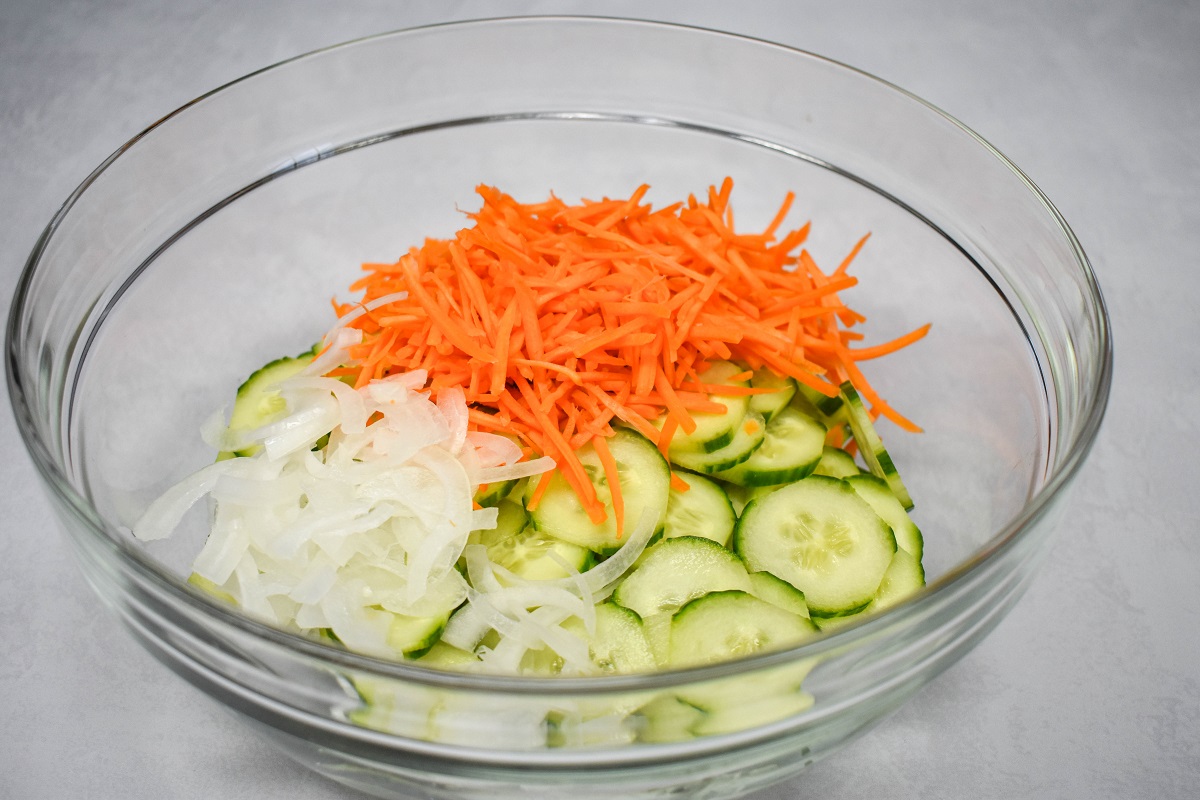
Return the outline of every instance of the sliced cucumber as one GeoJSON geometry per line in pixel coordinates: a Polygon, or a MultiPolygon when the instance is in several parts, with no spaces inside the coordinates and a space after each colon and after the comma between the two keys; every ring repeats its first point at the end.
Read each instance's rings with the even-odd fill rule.
{"type": "Polygon", "coordinates": [[[643,618],[643,629],[656,662],[661,667],[667,664],[669,657],[670,627],[672,612],[661,612],[643,618]]]}
{"type": "MultiPolygon", "coordinates": [[[[261,367],[252,374],[239,386],[227,431],[233,434],[250,432],[273,422],[282,417],[286,409],[286,404],[277,387],[280,382],[297,374],[314,359],[319,346],[315,345],[313,349],[294,357],[279,358],[261,367]]],[[[261,448],[257,445],[250,445],[242,449],[218,453],[217,460],[253,455],[261,448]]]]}
{"type": "Polygon", "coordinates": [[[424,655],[415,660],[422,665],[437,669],[452,670],[462,670],[478,663],[480,659],[476,654],[461,650],[438,640],[424,655]]]}
{"type": "Polygon", "coordinates": [[[752,501],[769,493],[780,487],[774,486],[745,487],[735,484],[725,484],[725,488],[735,512],[740,516],[744,510],[752,501]]]}
{"type": "Polygon", "coordinates": [[[842,449],[826,445],[823,449],[821,458],[812,474],[838,478],[842,478],[862,474],[852,455],[842,449]]]}
{"type": "Polygon", "coordinates": [[[893,494],[907,511],[913,507],[913,501],[902,481],[893,461],[885,448],[859,395],[851,383],[847,382],[842,384],[841,391],[846,404],[848,419],[860,452],[871,473],[884,480],[893,494]]]}
{"type": "Polygon", "coordinates": [[[588,638],[589,654],[593,662],[602,673],[610,674],[619,673],[623,674],[654,671],[657,665],[643,627],[642,620],[634,611],[611,602],[596,605],[596,625],[594,635],[588,637],[582,623],[575,617],[570,622],[575,627],[563,626],[588,638]]]}
{"type": "Polygon", "coordinates": [[[543,677],[549,677],[561,675],[564,664],[564,660],[559,654],[549,647],[543,647],[538,649],[532,649],[525,652],[521,659],[518,669],[519,674],[543,677]]]}
{"type": "Polygon", "coordinates": [[[580,572],[586,571],[593,563],[593,554],[587,549],[546,534],[528,524],[529,516],[524,507],[516,502],[506,499],[498,503],[497,525],[493,529],[473,531],[467,542],[485,545],[488,559],[525,580],[554,580],[569,577],[570,571],[564,564],[580,572]]]}
{"type": "Polygon", "coordinates": [[[920,561],[906,550],[898,548],[871,603],[857,613],[848,616],[820,618],[814,620],[822,631],[832,630],[891,607],[906,599],[925,585],[925,575],[920,561]]]}
{"type": "Polygon", "coordinates": [[[529,526],[520,532],[488,547],[488,558],[526,581],[555,580],[570,577],[572,569],[580,573],[588,570],[594,563],[594,554],[586,548],[564,541],[529,526]]]}
{"type": "MultiPolygon", "coordinates": [[[[598,524],[592,523],[572,488],[559,472],[555,472],[548,487],[531,516],[533,525],[540,531],[563,541],[601,553],[609,553],[619,548],[626,539],[618,537],[610,490],[602,464],[592,445],[588,443],[576,454],[590,478],[598,497],[605,505],[606,519],[598,524]]],[[[670,468],[656,446],[638,432],[625,428],[618,428],[606,442],[616,464],[624,506],[624,531],[626,536],[638,523],[644,511],[649,511],[656,521],[655,529],[660,529],[666,517],[670,484],[670,468]]]]}
{"type": "Polygon", "coordinates": [[[750,387],[758,389],[773,389],[773,392],[751,395],[749,402],[749,410],[761,414],[766,421],[770,422],[773,416],[786,407],[797,392],[797,382],[790,377],[778,375],[765,367],[754,371],[750,381],[750,387]]]}
{"type": "Polygon", "coordinates": [[[520,479],[512,479],[505,481],[498,481],[483,485],[476,492],[474,499],[477,504],[482,507],[494,507],[511,494],[518,483],[520,479]]]}
{"type": "Polygon", "coordinates": [[[750,593],[756,597],[778,607],[806,618],[810,616],[807,604],[803,593],[787,582],[766,571],[758,571],[749,574],[751,587],[750,593]]]}
{"type": "Polygon", "coordinates": [[[897,546],[913,555],[919,563],[923,555],[923,537],[921,532],[908,514],[901,502],[893,495],[885,481],[873,475],[857,474],[845,479],[854,489],[892,529],[896,539],[897,546]]]}
{"type": "Polygon", "coordinates": [[[675,475],[689,487],[685,492],[672,488],[669,495],[667,513],[663,536],[669,538],[684,536],[696,536],[709,539],[723,546],[728,545],[736,519],[729,497],[723,488],[714,481],[698,474],[680,471],[675,475]]]}
{"type": "Polygon", "coordinates": [[[442,692],[431,688],[413,684],[402,684],[390,679],[359,675],[353,678],[354,688],[360,699],[360,705],[346,714],[348,720],[355,725],[397,735],[420,739],[428,738],[431,734],[430,723],[444,696],[442,692]]]}
{"type": "Polygon", "coordinates": [[[673,616],[671,630],[670,664],[676,668],[719,662],[750,655],[757,652],[790,646],[817,635],[818,629],[809,619],[785,610],[742,591],[720,591],[709,593],[689,602],[673,616]]]}
{"type": "Polygon", "coordinates": [[[843,419],[845,414],[844,399],[840,394],[831,396],[824,394],[809,386],[801,384],[798,388],[798,396],[817,409],[826,420],[835,421],[843,419]]]}
{"type": "Polygon", "coordinates": [[[885,574],[875,598],[868,610],[880,611],[897,604],[915,593],[925,585],[925,574],[920,559],[908,551],[898,550],[885,574]]]}
{"type": "Polygon", "coordinates": [[[188,576],[187,583],[217,599],[230,605],[237,606],[238,602],[234,596],[230,594],[212,581],[194,572],[188,576]]]}
{"type": "Polygon", "coordinates": [[[447,613],[429,617],[415,617],[393,613],[387,639],[387,645],[398,654],[406,658],[418,658],[425,654],[438,640],[451,614],[447,613]]]}
{"type": "Polygon", "coordinates": [[[740,422],[731,441],[726,446],[712,452],[670,451],[673,463],[695,472],[706,474],[711,474],[730,469],[750,458],[756,449],[764,442],[766,434],[766,423],[760,414],[750,412],[740,422]]]}
{"type": "Polygon", "coordinates": [[[638,740],[650,743],[662,743],[682,741],[695,737],[694,729],[708,713],[672,694],[661,694],[638,710],[634,723],[638,732],[638,740]]]}
{"type": "Polygon", "coordinates": [[[814,699],[812,695],[802,690],[802,683],[817,661],[811,658],[783,664],[768,670],[756,672],[751,683],[740,676],[718,679],[699,686],[688,687],[680,692],[680,699],[701,709],[705,714],[692,725],[692,732],[698,736],[715,735],[739,731],[774,722],[803,712],[813,705],[814,699]]]}
{"type": "MultiPolygon", "coordinates": [[[[654,671],[658,665],[653,655],[640,617],[634,612],[610,601],[595,605],[595,630],[590,635],[582,619],[572,617],[562,624],[562,628],[587,642],[590,659],[599,672],[605,674],[641,673],[654,671]]],[[[520,671],[524,674],[550,676],[562,674],[563,660],[553,649],[543,648],[526,652],[521,662],[520,671]]]]}
{"type": "Polygon", "coordinates": [[[783,408],[767,424],[764,441],[743,461],[731,468],[714,474],[721,479],[744,486],[769,486],[793,482],[810,474],[821,459],[827,430],[820,422],[793,408],[783,408]]]}
{"type": "Polygon", "coordinates": [[[494,528],[472,531],[469,536],[468,543],[475,544],[481,544],[489,548],[493,545],[518,534],[525,529],[529,521],[529,516],[522,504],[510,500],[502,500],[497,503],[497,521],[494,528]]]}
{"type": "Polygon", "coordinates": [[[803,592],[811,614],[815,616],[836,616],[853,613],[871,602],[897,547],[892,530],[845,481],[822,476],[812,476],[775,490],[747,505],[734,531],[735,548],[751,571],[768,570],[803,592]]]}
{"type": "MultiPolygon", "coordinates": [[[[725,407],[726,411],[722,413],[698,412],[691,415],[697,429],[688,434],[679,429],[672,438],[668,453],[673,459],[677,453],[689,452],[706,453],[715,451],[725,447],[735,438],[739,424],[746,415],[749,405],[749,395],[726,396],[711,394],[707,399],[725,407]]],[[[697,377],[702,384],[716,384],[746,387],[750,383],[744,380],[732,381],[732,376],[746,371],[743,367],[728,361],[715,361],[697,377]]],[[[657,423],[660,427],[663,421],[661,417],[657,423]]]]}
{"type": "Polygon", "coordinates": [[[613,600],[620,605],[634,611],[643,619],[662,613],[672,613],[694,599],[715,591],[734,589],[749,591],[750,586],[748,574],[741,560],[737,555],[709,539],[697,537],[680,537],[661,540],[649,550],[640,564],[614,589],[613,600]]]}

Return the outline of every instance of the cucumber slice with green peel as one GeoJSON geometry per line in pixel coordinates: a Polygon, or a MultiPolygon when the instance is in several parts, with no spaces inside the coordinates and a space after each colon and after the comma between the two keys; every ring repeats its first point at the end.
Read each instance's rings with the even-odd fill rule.
{"type": "Polygon", "coordinates": [[[876,431],[870,415],[853,385],[848,382],[842,384],[841,390],[846,406],[849,422],[860,452],[871,473],[885,481],[892,492],[907,511],[913,507],[912,498],[905,487],[893,462],[876,431]]]}
{"type": "Polygon", "coordinates": [[[823,421],[837,421],[845,419],[844,399],[840,394],[829,396],[807,385],[799,384],[797,395],[817,410],[824,419],[823,421]]]}
{"type": "Polygon", "coordinates": [[[838,478],[845,478],[862,474],[854,457],[842,449],[826,445],[823,449],[821,458],[812,474],[838,478]]]}
{"type": "MultiPolygon", "coordinates": [[[[813,706],[815,699],[809,692],[796,688],[789,691],[756,694],[750,697],[743,697],[741,703],[730,701],[706,710],[704,716],[693,725],[692,731],[697,736],[710,736],[737,732],[772,723],[804,712],[813,706]]],[[[732,697],[738,697],[735,691],[730,693],[732,697]]]]}
{"type": "Polygon", "coordinates": [[[806,618],[810,617],[808,607],[803,593],[787,582],[766,571],[758,571],[749,574],[751,587],[749,592],[756,597],[780,608],[806,618]]]}
{"type": "Polygon", "coordinates": [[[814,637],[820,632],[809,619],[783,609],[743,591],[731,590],[711,592],[686,603],[672,618],[669,664],[673,667],[688,667],[719,662],[747,656],[759,652],[784,648],[814,637]]]}
{"type": "Polygon", "coordinates": [[[587,639],[591,659],[601,672],[607,674],[622,674],[652,672],[658,667],[640,617],[633,611],[610,601],[595,606],[596,618],[595,634],[589,637],[583,624],[578,618],[573,618],[563,627],[587,639]]]}
{"type": "Polygon", "coordinates": [[[754,371],[750,381],[750,387],[757,389],[773,389],[773,392],[751,395],[749,401],[749,411],[757,412],[768,422],[779,412],[788,406],[797,391],[797,383],[793,378],[778,375],[765,367],[754,371]]]}
{"type": "Polygon", "coordinates": [[[542,533],[599,553],[608,553],[619,549],[647,510],[655,520],[655,530],[661,529],[666,516],[670,486],[670,469],[656,445],[636,431],[618,426],[606,443],[616,463],[624,509],[624,534],[619,538],[611,499],[612,493],[598,455],[590,442],[576,453],[606,511],[606,519],[598,525],[592,522],[575,493],[560,472],[555,472],[537,507],[531,514],[532,524],[542,533]]]}
{"type": "Polygon", "coordinates": [[[642,706],[635,714],[634,724],[638,734],[638,740],[649,743],[667,743],[687,740],[695,737],[694,729],[708,713],[672,694],[662,694],[642,706]]]}
{"type": "MultiPolygon", "coordinates": [[[[595,605],[595,631],[590,635],[583,621],[577,617],[572,617],[562,624],[563,629],[587,642],[591,661],[602,674],[624,674],[652,672],[658,667],[645,632],[641,619],[635,612],[609,601],[595,605]]],[[[563,659],[550,648],[527,651],[521,662],[521,673],[548,676],[562,674],[563,659]]]]}
{"type": "Polygon", "coordinates": [[[545,647],[544,648],[528,650],[522,657],[518,669],[519,674],[543,677],[553,677],[561,674],[564,662],[561,656],[552,649],[545,647]]]}
{"type": "Polygon", "coordinates": [[[672,612],[660,612],[643,618],[643,630],[646,636],[656,663],[661,667],[667,664],[669,657],[670,627],[672,612]]]}
{"type": "MultiPolygon", "coordinates": [[[[703,714],[691,727],[692,733],[698,737],[739,731],[774,722],[803,712],[813,705],[814,697],[802,689],[803,682],[818,661],[814,657],[782,664],[765,670],[756,671],[752,681],[747,681],[744,676],[737,675],[679,688],[677,692],[679,700],[699,709],[703,714]]],[[[813,629],[805,632],[806,638],[814,634],[813,629]]]]}
{"type": "Polygon", "coordinates": [[[741,420],[731,441],[724,447],[713,452],[669,451],[673,463],[688,470],[704,474],[711,474],[730,469],[750,458],[753,453],[765,440],[767,426],[762,416],[754,412],[750,412],[741,420]]]}
{"type": "Polygon", "coordinates": [[[884,576],[872,602],[859,612],[848,616],[824,618],[818,618],[814,620],[822,631],[832,630],[868,616],[885,610],[905,600],[925,585],[925,574],[920,560],[908,551],[898,548],[884,576]]]}
{"type": "Polygon", "coordinates": [[[905,550],[898,550],[885,574],[875,598],[868,608],[869,611],[880,611],[898,604],[925,586],[925,573],[919,557],[905,550]]]}
{"type": "MultiPolygon", "coordinates": [[[[686,434],[681,428],[673,436],[667,453],[673,460],[676,454],[685,452],[708,453],[724,448],[735,438],[738,426],[747,413],[750,400],[749,395],[726,395],[710,394],[707,400],[723,405],[727,409],[724,413],[701,412],[690,414],[696,425],[695,431],[686,434]]],[[[697,376],[699,383],[747,387],[750,381],[744,380],[732,381],[731,377],[745,372],[744,367],[728,361],[717,361],[710,364],[708,368],[697,376]]],[[[661,417],[655,423],[660,429],[666,417],[661,417]]]]}
{"type": "Polygon", "coordinates": [[[238,604],[236,598],[209,579],[205,578],[197,573],[193,572],[188,576],[187,583],[213,597],[230,605],[237,606],[238,604]]]}
{"type": "Polygon", "coordinates": [[[489,547],[522,532],[529,525],[529,515],[524,506],[519,503],[507,499],[497,502],[497,521],[494,528],[476,530],[469,533],[468,544],[480,544],[489,547]]]}
{"type": "Polygon", "coordinates": [[[571,573],[563,563],[582,573],[592,565],[594,558],[592,552],[585,548],[561,540],[539,531],[529,524],[529,513],[518,503],[508,499],[498,502],[497,525],[491,529],[472,531],[467,542],[471,544],[481,544],[486,547],[488,559],[525,580],[554,580],[569,577],[571,573]]]}
{"type": "Polygon", "coordinates": [[[748,591],[750,587],[749,577],[741,559],[734,553],[709,539],[697,537],[679,537],[661,540],[649,550],[644,559],[614,590],[613,599],[617,604],[634,611],[643,619],[662,613],[672,613],[691,601],[711,592],[732,589],[748,591]]]}
{"type": "Polygon", "coordinates": [[[580,573],[587,571],[594,563],[595,557],[592,551],[578,545],[563,541],[538,530],[532,526],[528,526],[520,532],[489,545],[487,551],[488,559],[525,580],[536,581],[550,581],[571,577],[571,568],[580,573]]]}
{"type": "Polygon", "coordinates": [[[725,488],[735,512],[740,516],[746,507],[754,500],[766,495],[780,487],[774,486],[744,487],[736,484],[725,484],[725,488]]]}
{"type": "Polygon", "coordinates": [[[426,653],[417,658],[416,662],[422,665],[437,669],[450,670],[461,670],[466,669],[479,662],[479,657],[475,654],[438,641],[432,645],[426,653]]]}
{"type": "Polygon", "coordinates": [[[418,658],[425,654],[439,640],[451,613],[447,613],[429,617],[416,617],[399,614],[391,614],[392,618],[387,637],[387,645],[398,654],[406,658],[418,658]]]}
{"type": "Polygon", "coordinates": [[[696,536],[709,539],[723,546],[727,545],[731,537],[736,518],[730,499],[724,489],[716,482],[699,474],[679,471],[674,474],[689,487],[685,492],[672,488],[669,495],[667,513],[663,535],[665,539],[683,536],[696,536]]]}
{"type": "Polygon", "coordinates": [[[751,571],[768,570],[803,592],[812,616],[837,616],[854,613],[871,602],[896,550],[896,541],[891,529],[846,481],[822,476],[811,476],[775,490],[747,505],[734,531],[734,546],[751,571]]]}
{"type": "Polygon", "coordinates": [[[497,481],[481,486],[475,493],[474,500],[480,507],[495,507],[510,495],[521,479],[511,479],[504,481],[497,481]]]}
{"type": "Polygon", "coordinates": [[[913,555],[919,563],[923,555],[923,536],[917,525],[913,521],[902,504],[891,491],[887,483],[874,475],[858,474],[845,479],[854,489],[893,530],[898,547],[913,555]]]}
{"type": "MultiPolygon", "coordinates": [[[[286,403],[277,387],[280,382],[297,374],[313,360],[320,345],[316,344],[313,349],[294,357],[283,357],[267,363],[248,377],[238,388],[227,431],[231,434],[248,433],[280,419],[286,411],[286,403]]],[[[217,456],[218,461],[236,457],[252,456],[261,449],[256,443],[238,450],[223,451],[217,456]]]]}
{"type": "Polygon", "coordinates": [[[766,427],[764,441],[746,459],[733,467],[713,474],[723,480],[745,486],[768,486],[789,483],[805,477],[812,472],[821,459],[825,441],[826,429],[819,421],[793,408],[784,408],[770,420],[766,427]]]}

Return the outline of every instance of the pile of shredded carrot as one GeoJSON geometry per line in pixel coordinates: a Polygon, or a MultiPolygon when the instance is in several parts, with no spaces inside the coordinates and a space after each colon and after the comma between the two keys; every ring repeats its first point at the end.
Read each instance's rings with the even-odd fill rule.
{"type": "MultiPolygon", "coordinates": [[[[350,352],[357,363],[331,372],[361,385],[392,373],[427,369],[433,394],[448,387],[461,387],[470,407],[470,423],[475,429],[515,434],[528,452],[551,456],[595,523],[605,520],[605,509],[576,453],[591,442],[605,470],[619,532],[623,516],[615,463],[605,441],[619,420],[655,441],[664,455],[676,430],[694,431],[693,413],[726,411],[709,396],[755,390],[701,384],[698,377],[712,360],[734,360],[753,370],[765,367],[833,397],[840,383],[849,379],[873,410],[908,430],[919,429],[877,396],[856,363],[885,355],[923,337],[928,324],[883,345],[851,348],[863,336],[849,329],[865,318],[841,302],[838,293],[857,284],[846,271],[868,237],[860,240],[836,269],[825,274],[802,246],[810,225],[777,235],[794,199],[790,192],[772,221],[760,234],[736,233],[729,201],[733,182],[728,178],[702,202],[695,197],[657,210],[642,202],[649,187],[641,186],[627,199],[584,201],[572,206],[553,196],[543,203],[523,204],[490,186],[477,187],[484,204],[452,240],[429,239],[393,263],[364,263],[365,276],[350,287],[364,293],[359,303],[333,303],[340,317],[396,292],[408,294],[362,313],[347,324],[363,330],[362,342],[350,352]]],[[[533,505],[550,481],[548,472],[536,486],[533,505]]]]}

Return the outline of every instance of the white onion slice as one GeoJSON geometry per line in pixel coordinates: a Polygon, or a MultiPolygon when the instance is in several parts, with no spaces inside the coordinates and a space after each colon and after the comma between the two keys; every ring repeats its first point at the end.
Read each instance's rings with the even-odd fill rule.
{"type": "Polygon", "coordinates": [[[306,374],[324,375],[335,367],[352,362],[347,352],[349,345],[361,342],[362,330],[345,327],[351,322],[366,313],[393,302],[406,299],[408,295],[406,290],[382,296],[366,304],[361,304],[340,318],[337,323],[323,338],[323,342],[328,346],[327,351],[312,362],[306,370],[306,374]],[[331,355],[331,351],[336,351],[336,358],[325,359],[325,356],[331,355]]]}
{"type": "Polygon", "coordinates": [[[488,618],[488,613],[483,608],[472,603],[468,603],[451,617],[442,633],[442,641],[452,646],[468,652],[475,651],[482,639],[492,628],[488,618]]]}
{"type": "Polygon", "coordinates": [[[295,390],[326,391],[333,395],[339,406],[339,426],[343,433],[350,435],[361,433],[365,431],[368,414],[365,401],[361,394],[352,387],[340,380],[324,377],[295,376],[284,380],[279,385],[279,389],[285,398],[290,396],[295,390]]]}
{"type": "Polygon", "coordinates": [[[176,528],[186,512],[198,501],[210,492],[223,475],[247,472],[246,466],[235,459],[212,463],[172,486],[154,500],[133,527],[133,535],[144,542],[168,537],[176,528]]]}
{"type": "Polygon", "coordinates": [[[497,434],[481,431],[469,431],[466,440],[480,460],[482,467],[489,467],[502,466],[518,462],[523,456],[523,452],[518,444],[511,438],[497,434]]]}
{"type": "Polygon", "coordinates": [[[550,471],[556,467],[556,463],[553,458],[546,456],[513,464],[481,469],[478,476],[480,483],[488,483],[504,481],[537,475],[550,471]]]}
{"type": "Polygon", "coordinates": [[[335,399],[327,394],[319,394],[309,400],[311,404],[303,405],[295,403],[301,407],[281,420],[265,427],[261,432],[263,448],[269,460],[274,461],[290,454],[300,448],[309,449],[313,443],[331,431],[339,422],[340,410],[335,399]]]}
{"type": "Polygon", "coordinates": [[[469,418],[465,395],[462,389],[458,387],[450,387],[439,390],[437,401],[437,407],[447,422],[450,433],[447,447],[451,453],[457,455],[464,445],[466,438],[469,418]]]}

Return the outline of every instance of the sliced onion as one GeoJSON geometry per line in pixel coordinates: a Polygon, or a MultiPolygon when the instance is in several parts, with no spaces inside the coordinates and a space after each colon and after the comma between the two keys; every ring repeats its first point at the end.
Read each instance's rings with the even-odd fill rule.
{"type": "Polygon", "coordinates": [[[193,563],[194,572],[218,585],[224,584],[233,573],[243,557],[252,557],[249,553],[249,533],[237,506],[226,504],[217,507],[213,522],[212,530],[204,546],[193,563]]]}
{"type": "Polygon", "coordinates": [[[468,652],[474,652],[482,639],[492,628],[487,610],[472,603],[469,603],[456,612],[449,620],[441,636],[442,641],[452,646],[468,652]]]}
{"type": "Polygon", "coordinates": [[[328,591],[334,586],[338,578],[338,571],[336,565],[330,560],[318,554],[311,559],[307,568],[295,583],[288,594],[291,599],[303,605],[311,606],[320,602],[328,591]]]}
{"type": "Polygon", "coordinates": [[[524,454],[519,445],[509,437],[482,431],[469,431],[466,440],[475,451],[481,462],[481,466],[486,467],[502,466],[520,461],[524,454]]]}
{"type": "Polygon", "coordinates": [[[537,458],[513,464],[482,469],[479,475],[480,483],[488,483],[504,481],[538,475],[552,470],[557,466],[553,458],[546,456],[537,458]]]}
{"type": "Polygon", "coordinates": [[[144,542],[168,537],[173,532],[189,509],[198,501],[210,492],[223,475],[248,472],[246,464],[240,459],[229,459],[208,465],[175,484],[154,500],[132,528],[133,535],[144,542]]]}
{"type": "Polygon", "coordinates": [[[283,419],[264,428],[262,432],[262,444],[268,460],[276,460],[292,453],[300,448],[310,449],[313,443],[331,431],[338,424],[339,407],[334,398],[326,394],[319,394],[311,399],[310,404],[302,404],[300,408],[283,419]]]}
{"type": "Polygon", "coordinates": [[[458,387],[447,387],[438,391],[437,406],[447,423],[450,433],[447,447],[450,452],[456,455],[461,451],[466,439],[469,417],[464,391],[458,387]]]}
{"type": "Polygon", "coordinates": [[[471,513],[470,531],[485,530],[491,530],[495,529],[498,522],[498,517],[499,509],[495,507],[484,507],[486,508],[473,509],[471,513]]]}
{"type": "Polygon", "coordinates": [[[353,435],[365,431],[368,414],[363,396],[351,386],[339,380],[323,377],[294,376],[279,383],[280,392],[286,397],[295,390],[327,391],[333,395],[339,406],[339,426],[345,434],[353,435]]]}

